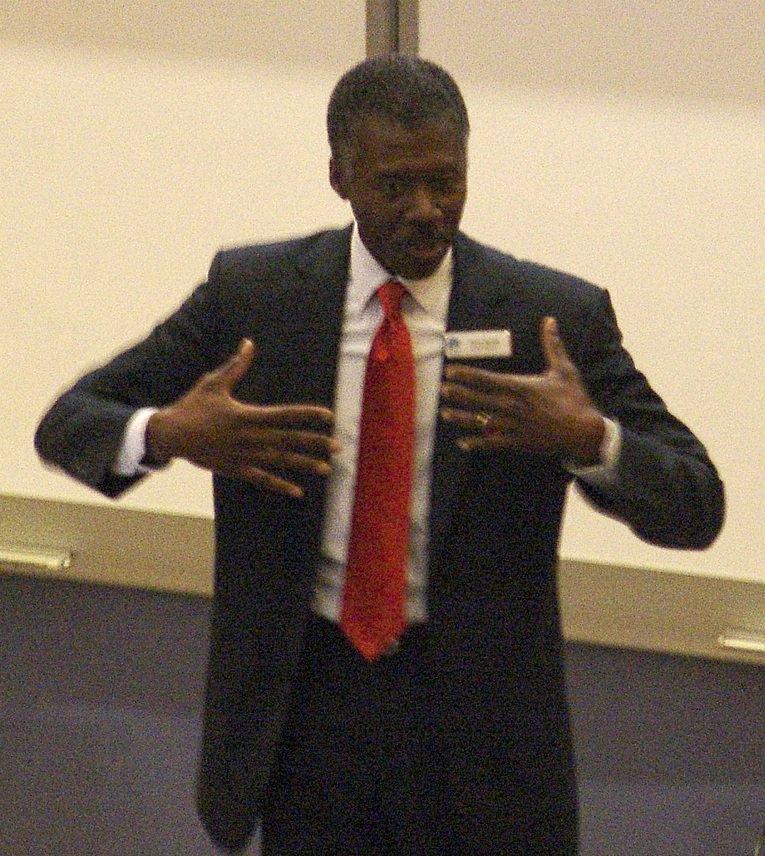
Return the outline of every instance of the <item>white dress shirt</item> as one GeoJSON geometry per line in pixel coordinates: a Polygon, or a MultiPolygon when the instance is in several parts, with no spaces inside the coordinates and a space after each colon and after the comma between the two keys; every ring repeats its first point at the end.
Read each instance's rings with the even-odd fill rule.
{"type": "MultiPolygon", "coordinates": [[[[391,277],[370,254],[354,228],[351,246],[349,277],[344,306],[335,401],[335,434],[343,450],[333,457],[333,470],[328,479],[326,508],[321,544],[322,561],[317,578],[313,609],[330,620],[338,620],[354,495],[362,397],[366,364],[372,340],[384,316],[375,291],[391,277]]],[[[426,600],[429,513],[432,461],[447,316],[452,279],[452,256],[450,251],[434,274],[422,280],[399,280],[408,288],[400,306],[411,336],[415,369],[416,417],[406,616],[409,623],[427,619],[426,600]]]]}
{"type": "MultiPolygon", "coordinates": [[[[343,447],[333,458],[332,472],[327,478],[327,496],[321,543],[321,559],[312,606],[317,613],[336,622],[339,616],[355,486],[359,428],[365,369],[372,339],[384,315],[375,290],[391,277],[368,252],[354,227],[352,238],[348,281],[343,312],[335,401],[335,435],[343,447]]],[[[411,335],[415,367],[416,423],[406,613],[408,623],[427,621],[427,569],[431,474],[449,300],[452,283],[453,258],[450,250],[435,273],[422,280],[399,280],[408,288],[400,306],[411,335]]],[[[148,471],[140,463],[145,454],[145,427],[155,408],[141,408],[128,423],[113,471],[126,477],[148,471]]],[[[621,444],[621,431],[618,423],[605,419],[606,430],[601,449],[601,465],[583,468],[569,467],[571,473],[602,486],[615,479],[621,444]]]]}

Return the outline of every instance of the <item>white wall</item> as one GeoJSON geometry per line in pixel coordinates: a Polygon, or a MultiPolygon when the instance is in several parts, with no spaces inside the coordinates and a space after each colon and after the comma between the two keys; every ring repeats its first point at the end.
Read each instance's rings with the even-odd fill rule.
{"type": "MultiPolygon", "coordinates": [[[[0,379],[4,417],[0,423],[0,492],[94,502],[99,497],[60,474],[44,471],[32,449],[32,433],[42,412],[77,373],[142,335],[163,314],[170,311],[204,276],[219,246],[278,237],[349,221],[349,215],[326,181],[328,151],[323,123],[327,97],[339,74],[364,56],[364,4],[337,16],[338,3],[271,2],[254,4],[214,4],[178,0],[161,6],[133,0],[116,11],[112,3],[29,4],[24,14],[0,13],[0,129],[2,184],[0,249],[1,309],[6,321],[0,341],[0,379]]],[[[211,514],[209,477],[189,466],[177,463],[161,478],[149,479],[123,501],[131,507],[211,514]]]]}
{"type": "MultiPolygon", "coordinates": [[[[671,405],[705,439],[729,489],[729,520],[719,544],[703,555],[648,549],[619,525],[572,504],[563,544],[566,557],[765,580],[763,390],[765,160],[765,5],[758,0],[516,2],[421,0],[420,53],[443,63],[462,85],[472,114],[471,183],[464,224],[467,231],[518,255],[570,270],[610,288],[630,351],[671,405]]],[[[76,373],[135,338],[201,280],[216,248],[346,222],[348,214],[326,185],[325,103],[336,77],[364,54],[364,3],[206,2],[174,0],[161,6],[140,1],[62,2],[0,8],[0,168],[2,175],[0,250],[1,309],[8,319],[0,337],[0,385],[4,402],[0,431],[0,493],[95,501],[97,496],[40,467],[30,444],[40,412],[76,373]]],[[[208,477],[177,464],[122,500],[131,507],[210,514],[208,477]]]]}
{"type": "Polygon", "coordinates": [[[512,3],[484,0],[459,5],[442,0],[421,0],[420,53],[447,66],[462,84],[472,120],[470,195],[464,223],[466,230],[517,255],[574,272],[610,289],[629,350],[674,411],[699,433],[719,467],[728,490],[729,513],[725,531],[713,549],[701,554],[653,549],[641,543],[622,526],[590,511],[581,500],[572,502],[564,532],[563,553],[567,558],[765,580],[765,435],[765,289],[765,5],[759,0],[658,0],[630,3],[613,0],[522,0],[512,3]]]}

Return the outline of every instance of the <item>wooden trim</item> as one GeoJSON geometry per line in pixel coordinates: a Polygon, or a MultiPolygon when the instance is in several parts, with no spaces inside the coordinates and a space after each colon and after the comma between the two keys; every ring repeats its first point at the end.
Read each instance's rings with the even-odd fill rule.
{"type": "MultiPolygon", "coordinates": [[[[210,597],[212,592],[213,522],[207,518],[127,509],[118,505],[74,503],[15,496],[0,496],[0,548],[0,571],[5,572],[210,597]],[[67,556],[67,563],[24,561],[24,555],[67,556]]],[[[765,583],[608,565],[564,559],[560,566],[559,585],[564,631],[570,641],[726,660],[765,664],[765,583]]]]}
{"type": "Polygon", "coordinates": [[[203,518],[165,513],[131,510],[115,505],[82,504],[13,496],[0,496],[0,540],[5,548],[69,555],[69,567],[63,572],[38,565],[0,561],[0,570],[27,575],[52,577],[96,583],[210,596],[212,589],[212,573],[214,541],[212,520],[203,518]]]}
{"type": "Polygon", "coordinates": [[[609,646],[765,664],[765,652],[746,646],[746,639],[765,638],[765,584],[760,582],[567,560],[562,562],[559,575],[559,589],[564,630],[570,640],[609,646]],[[738,638],[743,644],[733,647],[738,638]]]}

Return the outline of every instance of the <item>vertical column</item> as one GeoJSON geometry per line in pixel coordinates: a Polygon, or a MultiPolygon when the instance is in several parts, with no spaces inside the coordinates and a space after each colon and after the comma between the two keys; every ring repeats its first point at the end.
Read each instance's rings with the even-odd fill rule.
{"type": "Polygon", "coordinates": [[[418,0],[366,0],[366,52],[368,57],[381,54],[398,52],[416,54],[418,50],[418,0]]]}

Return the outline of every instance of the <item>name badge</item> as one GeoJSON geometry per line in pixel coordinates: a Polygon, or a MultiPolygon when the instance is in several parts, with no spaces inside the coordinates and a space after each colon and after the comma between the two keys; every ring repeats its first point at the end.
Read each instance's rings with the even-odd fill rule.
{"type": "Polygon", "coordinates": [[[512,353],[512,336],[510,330],[482,330],[480,331],[450,331],[445,334],[445,357],[454,360],[500,357],[510,357],[512,353]]]}

